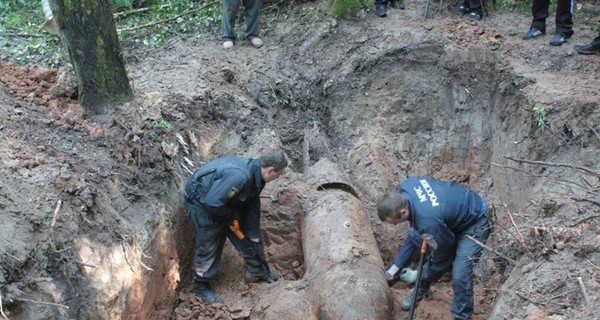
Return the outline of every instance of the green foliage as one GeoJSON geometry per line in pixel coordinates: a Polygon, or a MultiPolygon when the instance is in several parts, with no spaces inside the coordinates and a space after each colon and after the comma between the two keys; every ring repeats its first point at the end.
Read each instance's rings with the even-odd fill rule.
{"type": "Polygon", "coordinates": [[[329,12],[332,16],[339,18],[358,12],[363,6],[363,0],[328,0],[331,5],[329,12]]]}
{"type": "Polygon", "coordinates": [[[164,132],[168,132],[171,130],[172,126],[173,125],[169,122],[165,120],[159,120],[154,124],[154,128],[160,130],[164,132]]]}
{"type": "Polygon", "coordinates": [[[281,108],[288,108],[294,110],[298,110],[302,105],[295,97],[292,90],[287,83],[283,80],[277,79],[274,84],[270,85],[268,90],[264,94],[264,99],[271,105],[281,108]]]}
{"type": "Polygon", "coordinates": [[[548,114],[546,109],[543,107],[537,106],[533,108],[534,117],[538,128],[539,129],[543,132],[548,120],[547,117],[548,114]]]}
{"type": "Polygon", "coordinates": [[[530,15],[531,13],[532,0],[497,0],[496,3],[496,9],[503,10],[507,10],[516,11],[521,13],[530,15]]]}

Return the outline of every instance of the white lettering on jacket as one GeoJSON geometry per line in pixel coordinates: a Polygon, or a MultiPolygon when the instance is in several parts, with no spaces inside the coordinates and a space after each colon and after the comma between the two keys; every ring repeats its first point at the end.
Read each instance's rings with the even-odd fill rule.
{"type": "Polygon", "coordinates": [[[426,194],[428,196],[430,201],[431,201],[432,207],[440,206],[439,205],[438,198],[429,183],[424,179],[423,178],[420,182],[423,188],[419,187],[415,187],[413,188],[419,198],[420,202],[423,202],[427,200],[426,194]]]}

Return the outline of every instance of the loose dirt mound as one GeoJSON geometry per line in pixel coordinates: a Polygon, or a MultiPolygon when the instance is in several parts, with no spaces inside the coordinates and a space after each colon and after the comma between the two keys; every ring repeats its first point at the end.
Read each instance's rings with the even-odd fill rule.
{"type": "MultiPolygon", "coordinates": [[[[569,46],[550,48],[544,38],[525,43],[518,34],[528,26],[529,17],[495,13],[482,22],[469,22],[441,13],[423,23],[421,4],[409,3],[406,11],[391,10],[385,20],[370,14],[340,22],[322,16],[315,8],[275,25],[259,51],[244,43],[224,52],[217,41],[180,37],[128,66],[128,73],[138,93],[135,101],[98,117],[87,117],[73,99],[77,94],[68,87],[52,95],[60,72],[37,67],[22,68],[0,61],[0,215],[3,222],[0,232],[0,280],[3,310],[10,319],[166,319],[305,319],[319,316],[306,297],[300,223],[304,191],[296,185],[305,159],[312,163],[325,156],[345,168],[369,213],[382,256],[389,265],[403,239],[404,230],[382,224],[374,215],[375,201],[409,174],[424,174],[461,181],[476,190],[498,208],[495,231],[488,243],[517,264],[487,252],[477,273],[476,316],[482,319],[592,319],[598,302],[599,283],[598,162],[600,139],[598,100],[600,60],[575,54],[569,46]],[[193,234],[181,206],[181,187],[193,169],[222,154],[256,155],[266,145],[283,146],[293,161],[290,174],[263,192],[263,221],[270,263],[283,274],[280,281],[270,284],[243,284],[243,262],[229,245],[225,251],[222,274],[214,289],[225,298],[225,305],[207,306],[191,295],[190,264],[193,234]],[[311,137],[311,150],[307,158],[303,152],[304,137],[311,137]],[[549,111],[546,121],[531,110],[533,106],[549,111]]],[[[451,285],[447,279],[434,286],[433,297],[419,305],[417,317],[427,319],[450,319],[451,285]]],[[[398,305],[410,288],[398,283],[391,288],[395,318],[407,317],[398,305]]],[[[595,36],[592,31],[578,31],[572,42],[587,42],[595,36]]]]}

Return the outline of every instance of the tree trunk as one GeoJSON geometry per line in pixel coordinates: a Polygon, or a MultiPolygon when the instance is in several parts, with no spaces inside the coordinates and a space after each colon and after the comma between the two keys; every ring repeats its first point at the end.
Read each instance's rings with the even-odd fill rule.
{"type": "Polygon", "coordinates": [[[120,49],[110,0],[51,0],[52,8],[61,39],[68,52],[77,76],[79,87],[79,102],[86,111],[93,114],[102,114],[107,106],[114,104],[120,104],[131,100],[133,96],[129,83],[120,49]]]}

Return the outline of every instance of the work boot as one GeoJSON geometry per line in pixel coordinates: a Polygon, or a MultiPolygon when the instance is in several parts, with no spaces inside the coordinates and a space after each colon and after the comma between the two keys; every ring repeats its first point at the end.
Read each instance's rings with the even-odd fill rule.
{"type": "Polygon", "coordinates": [[[387,16],[387,12],[386,5],[376,5],[375,10],[376,15],[380,17],[385,17],[387,16]]]}
{"type": "Polygon", "coordinates": [[[581,54],[600,54],[600,37],[596,37],[590,44],[586,45],[575,45],[574,47],[575,51],[581,54]]]}
{"type": "Polygon", "coordinates": [[[481,14],[475,11],[470,11],[467,15],[467,19],[472,20],[478,21],[482,20],[481,14]]]}
{"type": "MultiPolygon", "coordinates": [[[[273,278],[271,277],[272,275],[267,273],[263,264],[255,259],[245,258],[246,265],[244,277],[246,283],[263,282],[272,282],[273,278]]],[[[279,275],[277,273],[274,278],[277,279],[279,275]]]]}
{"type": "Polygon", "coordinates": [[[194,294],[198,297],[202,299],[205,303],[212,304],[219,303],[223,303],[223,299],[213,291],[208,282],[198,281],[196,281],[196,285],[194,289],[194,294]]]}
{"type": "Polygon", "coordinates": [[[403,10],[405,9],[405,6],[402,0],[393,0],[392,5],[393,8],[403,10]]]}
{"type": "Polygon", "coordinates": [[[463,14],[469,13],[470,10],[469,7],[463,4],[461,5],[459,5],[455,10],[455,12],[462,15],[463,14]]]}
{"type": "MultiPolygon", "coordinates": [[[[416,304],[418,305],[419,302],[423,299],[431,295],[431,291],[430,286],[429,284],[421,284],[418,289],[416,304]]],[[[412,292],[403,299],[401,303],[401,309],[405,311],[411,310],[411,306],[414,293],[415,288],[412,292]]]]}

